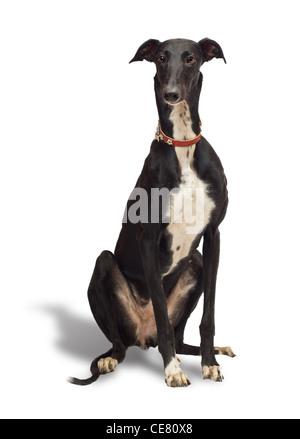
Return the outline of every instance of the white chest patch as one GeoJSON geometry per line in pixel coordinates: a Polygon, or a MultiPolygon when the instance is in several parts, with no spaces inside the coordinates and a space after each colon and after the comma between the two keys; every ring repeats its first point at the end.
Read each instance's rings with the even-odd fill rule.
{"type": "MultiPolygon", "coordinates": [[[[196,145],[188,147],[175,147],[176,154],[179,164],[181,175],[181,182],[178,190],[171,196],[170,215],[170,223],[166,230],[172,236],[171,250],[173,254],[171,266],[165,275],[170,273],[176,266],[180,260],[188,256],[192,245],[198,234],[201,233],[210,221],[211,214],[215,207],[214,201],[209,197],[208,192],[207,184],[199,179],[193,167],[193,158],[196,145]]],[[[173,108],[170,118],[174,126],[173,133],[173,137],[178,140],[183,140],[196,137],[192,129],[191,124],[190,114],[187,103],[185,101],[173,108]]]]}
{"type": "Polygon", "coordinates": [[[173,124],[173,137],[177,140],[187,140],[196,137],[196,135],[193,130],[192,127],[191,115],[190,112],[189,107],[186,101],[183,101],[179,104],[174,106],[170,115],[170,119],[173,124]]]}

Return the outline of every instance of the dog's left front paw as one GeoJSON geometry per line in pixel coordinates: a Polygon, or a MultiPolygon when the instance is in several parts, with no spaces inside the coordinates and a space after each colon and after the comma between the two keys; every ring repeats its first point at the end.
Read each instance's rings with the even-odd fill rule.
{"type": "Polygon", "coordinates": [[[222,375],[220,366],[203,366],[202,371],[203,375],[203,379],[209,379],[216,382],[222,382],[224,378],[224,376],[222,375]]]}

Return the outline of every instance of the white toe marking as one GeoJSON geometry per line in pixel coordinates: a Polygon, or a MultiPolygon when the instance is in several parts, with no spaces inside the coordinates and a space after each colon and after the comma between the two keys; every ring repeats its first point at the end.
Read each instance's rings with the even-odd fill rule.
{"type": "Polygon", "coordinates": [[[186,375],[181,369],[178,362],[177,358],[172,358],[172,359],[168,365],[165,369],[166,383],[169,387],[184,387],[189,386],[190,382],[186,375]]]}

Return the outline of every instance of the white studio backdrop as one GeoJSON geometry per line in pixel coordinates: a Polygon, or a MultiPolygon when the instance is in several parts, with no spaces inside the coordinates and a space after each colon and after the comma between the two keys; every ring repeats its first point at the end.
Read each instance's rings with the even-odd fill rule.
{"type": "MultiPolygon", "coordinates": [[[[296,1],[196,1],[154,0],[147,4],[137,1],[11,1],[0,2],[0,125],[1,237],[1,302],[0,306],[1,366],[0,416],[4,418],[104,418],[299,418],[297,367],[299,362],[299,213],[299,107],[298,6],[296,1]],[[227,217],[221,227],[221,257],[218,281],[216,319],[216,345],[231,345],[237,355],[236,359],[220,358],[225,381],[221,384],[202,380],[200,359],[181,356],[182,366],[193,384],[187,389],[170,389],[165,386],[162,361],[157,350],[141,351],[133,347],[115,373],[101,378],[90,388],[73,387],[64,380],[67,375],[87,377],[91,360],[111,346],[98,329],[89,309],[86,293],[96,258],[103,249],[114,250],[126,201],[137,179],[153,138],[158,119],[153,92],[154,65],[145,62],[128,65],[139,46],[149,38],[164,40],[178,37],[198,40],[209,36],[221,45],[227,61],[214,60],[203,66],[204,80],[200,103],[203,134],[221,157],[228,179],[230,203],[227,217]]],[[[200,304],[190,319],[185,338],[188,343],[199,344],[200,304]]]]}

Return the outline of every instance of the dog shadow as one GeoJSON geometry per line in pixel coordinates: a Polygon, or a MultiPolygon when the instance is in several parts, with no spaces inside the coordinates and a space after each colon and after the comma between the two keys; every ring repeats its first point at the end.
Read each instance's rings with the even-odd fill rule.
{"type": "MultiPolygon", "coordinates": [[[[108,351],[112,347],[110,343],[94,321],[92,317],[89,319],[73,314],[63,306],[57,305],[41,305],[39,310],[51,316],[55,322],[58,335],[54,341],[54,345],[57,350],[63,354],[85,360],[90,363],[95,357],[108,351]]],[[[135,367],[141,367],[150,370],[155,373],[162,375],[163,368],[159,354],[157,349],[151,349],[151,354],[143,351],[136,347],[132,347],[127,350],[126,357],[122,366],[135,367]]]]}

